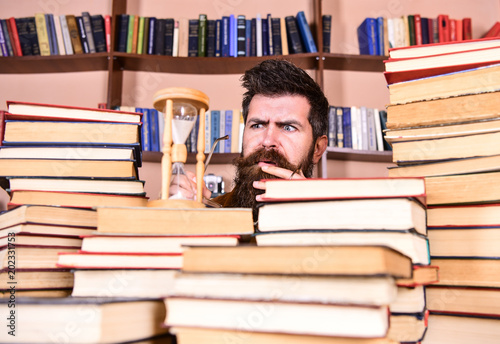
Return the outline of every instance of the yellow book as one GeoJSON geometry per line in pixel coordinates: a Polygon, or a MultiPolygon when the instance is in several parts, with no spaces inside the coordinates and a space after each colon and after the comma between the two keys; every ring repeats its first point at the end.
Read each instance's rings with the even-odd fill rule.
{"type": "Polygon", "coordinates": [[[37,33],[39,46],[40,50],[40,54],[43,56],[49,56],[50,54],[50,48],[48,35],[46,22],[44,13],[36,13],[35,16],[36,29],[37,33]]]}
{"type": "Polygon", "coordinates": [[[137,54],[143,54],[143,45],[144,35],[145,21],[145,17],[141,16],[142,17],[139,17],[138,29],[137,42],[137,54]]]}
{"type": "Polygon", "coordinates": [[[289,53],[288,45],[287,32],[285,19],[283,16],[281,19],[280,17],[281,35],[282,55],[288,55],[289,53]]]}

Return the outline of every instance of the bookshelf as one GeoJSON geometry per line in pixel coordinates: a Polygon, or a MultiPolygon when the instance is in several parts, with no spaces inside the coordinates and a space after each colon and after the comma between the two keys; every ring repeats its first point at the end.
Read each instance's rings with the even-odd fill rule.
{"type": "MultiPolygon", "coordinates": [[[[304,10],[320,52],[290,55],[286,57],[308,71],[323,88],[332,105],[382,107],[389,102],[382,73],[384,56],[360,56],[357,51],[356,28],[366,16],[394,16],[412,13],[421,13],[431,16],[442,12],[457,17],[471,16],[473,20],[473,36],[478,37],[490,27],[499,17],[500,5],[497,0],[481,0],[477,3],[465,3],[457,5],[451,0],[440,2],[426,0],[415,3],[394,3],[389,0],[379,0],[372,2],[364,0],[348,1],[296,0],[284,7],[282,1],[272,1],[258,0],[254,3],[223,1],[216,4],[197,0],[184,1],[172,0],[167,9],[162,1],[117,0],[95,3],[87,3],[75,0],[64,2],[50,1],[41,3],[34,0],[30,0],[12,7],[0,5],[5,17],[23,17],[39,12],[59,14],[78,13],[86,10],[92,13],[111,14],[113,18],[122,13],[164,17],[197,17],[199,13],[207,13],[209,17],[215,18],[227,13],[242,13],[252,18],[258,12],[265,14],[269,13],[281,17],[304,10]],[[322,53],[321,18],[322,13],[332,14],[332,53],[322,53]]],[[[31,100],[87,106],[99,104],[151,107],[152,96],[158,89],[171,86],[185,86],[210,91],[211,108],[239,108],[242,94],[238,81],[240,74],[266,57],[212,58],[188,58],[120,53],[112,50],[108,53],[65,56],[5,57],[0,64],[0,72],[4,81],[0,94],[11,99],[21,99],[20,93],[31,100]],[[59,84],[52,93],[40,86],[49,81],[59,84]],[[74,82],[80,86],[66,87],[74,82]],[[86,90],[83,98],[81,86],[86,90]],[[11,87],[14,82],[20,86],[11,87]]],[[[358,163],[355,168],[370,176],[372,166],[385,166],[391,162],[391,153],[354,151],[334,148],[326,152],[319,174],[332,177],[332,165],[358,163]]],[[[233,155],[221,156],[214,154],[212,164],[228,165],[233,159],[233,155]]],[[[155,163],[159,160],[159,154],[145,153],[145,161],[155,163]]],[[[112,39],[117,37],[113,32],[112,39]]]]}

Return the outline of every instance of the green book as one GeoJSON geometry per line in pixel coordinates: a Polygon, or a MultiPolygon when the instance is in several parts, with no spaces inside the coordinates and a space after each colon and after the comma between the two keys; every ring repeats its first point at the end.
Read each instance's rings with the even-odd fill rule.
{"type": "Polygon", "coordinates": [[[132,43],[133,37],[134,23],[135,15],[130,15],[129,18],[128,26],[127,41],[127,47],[126,51],[127,53],[131,53],[132,51],[132,43]]]}
{"type": "Polygon", "coordinates": [[[141,17],[143,16],[139,17],[138,31],[137,46],[137,54],[143,54],[143,47],[144,33],[145,21],[145,17],[141,17]]]}
{"type": "Polygon", "coordinates": [[[206,45],[207,37],[207,15],[203,14],[199,14],[199,22],[198,43],[198,56],[201,57],[205,57],[206,55],[206,51],[207,43],[206,45]]]}

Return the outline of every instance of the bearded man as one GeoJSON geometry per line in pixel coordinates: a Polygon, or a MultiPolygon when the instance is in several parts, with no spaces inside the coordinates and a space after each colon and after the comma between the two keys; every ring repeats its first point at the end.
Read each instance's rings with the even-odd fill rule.
{"type": "Polygon", "coordinates": [[[303,70],[286,60],[271,59],[264,61],[245,72],[241,79],[242,85],[246,90],[242,103],[242,109],[245,126],[244,130],[241,156],[234,162],[237,167],[233,191],[212,199],[224,207],[251,207],[254,212],[254,220],[257,220],[258,205],[265,190],[265,179],[281,178],[286,179],[299,179],[311,177],[314,169],[327,147],[328,113],[329,103],[318,84],[303,70]]]}

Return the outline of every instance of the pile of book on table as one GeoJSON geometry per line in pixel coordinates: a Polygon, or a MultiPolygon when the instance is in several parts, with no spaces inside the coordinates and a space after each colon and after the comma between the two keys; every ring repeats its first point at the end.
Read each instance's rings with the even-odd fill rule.
{"type": "Polygon", "coordinates": [[[420,176],[425,178],[428,205],[427,220],[431,259],[432,264],[439,266],[440,276],[438,284],[427,289],[427,304],[430,311],[429,326],[424,343],[467,343],[473,341],[492,343],[498,341],[500,334],[500,309],[498,301],[500,297],[500,182],[500,59],[498,52],[500,45],[499,37],[468,41],[393,49],[386,63],[386,77],[390,94],[390,103],[387,108],[387,129],[384,137],[393,147],[393,159],[397,166],[389,170],[389,176],[420,176]]]}
{"type": "Polygon", "coordinates": [[[367,179],[337,179],[273,180],[267,182],[265,203],[259,208],[258,230],[254,236],[256,245],[241,245],[234,247],[187,247],[181,271],[174,280],[173,290],[165,299],[167,314],[165,323],[177,337],[178,343],[195,343],[204,337],[204,342],[216,343],[227,339],[244,343],[306,342],[323,343],[335,340],[341,343],[376,343],[417,342],[423,337],[426,329],[426,311],[424,286],[437,280],[437,270],[431,266],[426,235],[425,212],[425,190],[423,178],[373,178],[367,179]]]}

